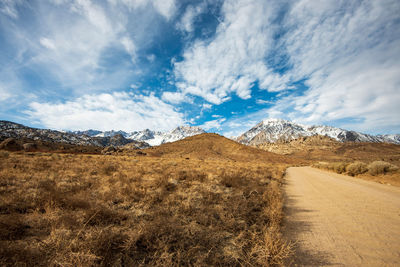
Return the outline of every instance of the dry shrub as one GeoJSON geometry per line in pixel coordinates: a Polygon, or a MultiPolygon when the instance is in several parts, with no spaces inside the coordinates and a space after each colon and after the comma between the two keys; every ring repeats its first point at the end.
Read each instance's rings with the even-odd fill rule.
{"type": "Polygon", "coordinates": [[[243,186],[248,183],[249,183],[249,180],[243,172],[243,170],[239,170],[238,172],[233,172],[224,170],[219,176],[220,176],[220,183],[225,186],[228,187],[239,187],[243,186]]]}
{"type": "Polygon", "coordinates": [[[383,174],[390,172],[393,172],[398,170],[398,167],[394,165],[387,162],[381,161],[374,161],[368,165],[368,173],[372,175],[376,175],[383,174]]]}
{"type": "Polygon", "coordinates": [[[104,164],[101,169],[102,173],[109,176],[110,175],[117,171],[118,170],[118,166],[116,164],[107,162],[107,163],[104,164]]]}
{"type": "Polygon", "coordinates": [[[0,158],[5,159],[9,157],[10,153],[7,151],[0,151],[0,158]]]}
{"type": "Polygon", "coordinates": [[[362,162],[356,162],[352,163],[347,166],[346,167],[346,171],[349,175],[353,176],[357,175],[362,174],[368,171],[367,164],[362,162]]]}
{"type": "Polygon", "coordinates": [[[346,172],[346,168],[347,164],[343,162],[336,162],[338,163],[334,163],[333,166],[333,170],[337,173],[341,174],[346,172]]]}
{"type": "Polygon", "coordinates": [[[0,182],[0,266],[178,266],[265,266],[283,263],[283,259],[289,256],[290,248],[279,233],[282,215],[282,199],[280,183],[285,167],[263,163],[186,159],[163,159],[152,157],[87,156],[81,155],[35,153],[31,155],[10,153],[9,157],[1,161],[0,182]]]}

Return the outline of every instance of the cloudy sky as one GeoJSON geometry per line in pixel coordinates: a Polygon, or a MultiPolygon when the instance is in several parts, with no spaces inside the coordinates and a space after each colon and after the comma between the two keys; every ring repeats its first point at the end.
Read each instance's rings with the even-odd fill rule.
{"type": "Polygon", "coordinates": [[[168,130],[180,125],[196,125],[210,131],[232,136],[245,131],[264,118],[281,118],[307,124],[325,124],[370,133],[400,133],[400,2],[396,0],[373,0],[369,1],[335,0],[275,0],[190,0],[0,0],[0,119],[13,121],[31,126],[65,130],[110,129],[130,131],[148,128],[155,130],[168,130]]]}

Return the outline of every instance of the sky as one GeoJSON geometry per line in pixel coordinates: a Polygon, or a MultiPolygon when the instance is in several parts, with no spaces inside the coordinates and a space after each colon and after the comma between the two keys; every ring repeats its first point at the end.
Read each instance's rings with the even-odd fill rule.
{"type": "Polygon", "coordinates": [[[0,0],[0,119],[13,121],[34,127],[64,130],[85,130],[89,129],[133,131],[147,129],[166,131],[181,125],[199,126],[208,131],[236,137],[265,118],[281,118],[309,125],[322,124],[373,134],[388,133],[400,133],[400,2],[396,0],[363,1],[351,0],[198,0],[0,0]]]}

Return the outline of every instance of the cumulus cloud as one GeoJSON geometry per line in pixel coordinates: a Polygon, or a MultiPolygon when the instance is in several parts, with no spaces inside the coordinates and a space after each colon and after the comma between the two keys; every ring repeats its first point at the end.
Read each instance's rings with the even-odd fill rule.
{"type": "Polygon", "coordinates": [[[54,129],[74,130],[97,129],[102,130],[119,129],[127,131],[142,130],[147,128],[151,129],[164,131],[169,130],[185,123],[185,121],[182,114],[176,111],[174,107],[164,102],[153,95],[146,96],[140,95],[134,95],[122,92],[116,92],[112,94],[85,95],[76,99],[62,103],[46,103],[32,102],[30,105],[30,110],[26,112],[33,120],[39,122],[46,127],[54,129]]]}
{"type": "Polygon", "coordinates": [[[219,104],[230,99],[228,94],[235,93],[242,99],[247,99],[251,97],[251,88],[257,80],[260,84],[260,88],[273,91],[286,90],[285,84],[289,79],[273,72],[265,63],[265,59],[273,47],[273,31],[271,25],[276,15],[274,8],[275,4],[264,1],[242,0],[234,1],[226,0],[222,7],[222,19],[217,29],[215,37],[211,40],[198,40],[184,52],[183,61],[174,63],[174,72],[180,89],[184,92],[199,96],[214,104],[219,104]]]}

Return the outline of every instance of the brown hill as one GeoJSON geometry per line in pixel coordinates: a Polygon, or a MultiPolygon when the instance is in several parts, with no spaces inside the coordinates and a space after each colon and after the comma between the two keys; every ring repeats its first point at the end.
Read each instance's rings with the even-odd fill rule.
{"type": "Polygon", "coordinates": [[[311,153],[315,150],[323,150],[334,155],[333,150],[340,147],[342,143],[328,137],[319,135],[307,137],[301,137],[297,139],[289,141],[282,140],[274,143],[263,143],[255,146],[261,149],[275,153],[285,155],[291,155],[295,154],[304,157],[311,153]]]}
{"type": "Polygon", "coordinates": [[[286,157],[259,149],[240,144],[217,134],[207,133],[186,138],[182,140],[171,143],[167,143],[157,147],[148,148],[143,150],[147,155],[151,156],[171,158],[189,158],[205,160],[205,159],[212,160],[226,160],[246,162],[265,162],[288,163],[292,161],[286,157]]]}
{"type": "Polygon", "coordinates": [[[264,143],[256,146],[259,148],[271,152],[283,155],[286,155],[296,160],[309,162],[310,161],[362,161],[368,163],[379,160],[389,162],[398,166],[400,166],[400,145],[385,143],[346,142],[340,142],[328,137],[315,135],[317,136],[303,137],[291,141],[272,143],[264,143]]]}

